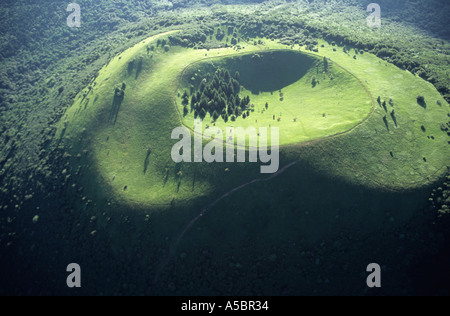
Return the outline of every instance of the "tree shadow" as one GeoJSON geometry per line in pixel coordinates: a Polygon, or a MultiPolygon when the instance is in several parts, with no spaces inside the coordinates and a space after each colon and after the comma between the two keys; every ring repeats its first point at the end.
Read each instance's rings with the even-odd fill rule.
{"type": "Polygon", "coordinates": [[[67,130],[67,126],[65,125],[61,132],[60,136],[57,141],[56,144],[57,148],[59,146],[63,139],[67,130]]]}
{"type": "Polygon", "coordinates": [[[195,183],[197,180],[197,169],[194,169],[194,176],[192,180],[192,191],[194,191],[195,187],[195,183]]]}
{"type": "Polygon", "coordinates": [[[109,121],[114,125],[116,124],[118,117],[118,116],[124,97],[120,95],[115,94],[113,100],[109,121]]]}
{"type": "Polygon", "coordinates": [[[132,73],[134,69],[134,65],[135,63],[136,62],[132,61],[130,62],[129,62],[127,70],[128,71],[128,75],[129,77],[132,73]]]}
{"type": "Polygon", "coordinates": [[[144,163],[144,172],[143,170],[144,176],[147,172],[150,160],[151,150],[152,149],[148,148],[146,156],[144,163]]]}
{"type": "Polygon", "coordinates": [[[180,188],[182,180],[181,176],[180,178],[177,185],[177,193],[179,193],[180,188]]]}
{"type": "Polygon", "coordinates": [[[139,76],[142,71],[143,67],[143,61],[144,60],[140,59],[137,65],[135,80],[137,80],[139,76]]]}
{"type": "Polygon", "coordinates": [[[86,110],[88,105],[90,101],[90,98],[87,98],[85,101],[84,105],[84,109],[86,110]]]}
{"type": "Polygon", "coordinates": [[[386,116],[384,116],[383,119],[383,121],[388,132],[390,131],[388,121],[386,116]]]}
{"type": "Polygon", "coordinates": [[[417,99],[417,103],[422,107],[425,109],[427,109],[427,104],[424,98],[419,96],[417,99]]]}
{"type": "Polygon", "coordinates": [[[391,114],[391,116],[396,128],[398,128],[398,126],[397,119],[395,115],[395,111],[392,111],[391,114]]]}
{"type": "Polygon", "coordinates": [[[165,187],[166,184],[168,180],[169,176],[170,169],[169,171],[168,167],[166,170],[166,174],[164,180],[163,186],[165,187]]]}

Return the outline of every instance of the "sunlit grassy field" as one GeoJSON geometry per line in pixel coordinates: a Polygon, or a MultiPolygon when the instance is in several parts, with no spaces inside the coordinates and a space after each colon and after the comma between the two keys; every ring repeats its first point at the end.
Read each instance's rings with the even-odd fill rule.
{"type": "Polygon", "coordinates": [[[439,123],[448,111],[448,105],[430,84],[369,54],[348,54],[324,42],[318,53],[302,52],[302,48],[294,47],[291,53],[283,46],[264,39],[265,45],[243,45],[240,51],[230,48],[208,51],[173,47],[167,52],[160,47],[151,52],[148,47],[167,34],[145,40],[116,57],[100,72],[96,80],[78,96],[61,124],[61,137],[73,143],[72,154],[75,165],[86,157],[94,164],[94,169],[115,197],[119,197],[126,203],[164,208],[179,202],[184,203],[197,197],[223,192],[258,176],[259,166],[240,164],[174,164],[171,160],[171,149],[175,142],[170,137],[173,129],[184,124],[190,128],[193,124],[193,113],[183,117],[179,98],[193,72],[218,66],[240,71],[245,89],[240,94],[250,96],[256,108],[249,118],[226,123],[220,119],[216,122],[206,119],[204,126],[215,124],[225,130],[226,126],[278,127],[280,131],[280,144],[284,145],[287,162],[301,158],[326,174],[364,185],[399,190],[423,186],[436,180],[446,169],[450,156],[447,134],[441,132],[439,123]],[[258,53],[269,61],[265,68],[251,62],[250,55],[258,53]],[[124,82],[126,86],[123,100],[116,104],[114,89],[121,87],[124,82]],[[330,59],[330,71],[323,71],[323,57],[330,59]],[[416,99],[419,94],[425,96],[426,106],[418,105],[416,99]],[[290,71],[284,79],[276,80],[284,71],[290,71]],[[311,83],[313,75],[319,83],[314,88],[311,83]],[[268,110],[263,110],[266,102],[270,104],[268,110]],[[380,95],[381,105],[374,101],[380,95]],[[301,149],[308,144],[308,151],[301,149]]]}
{"type": "MultiPolygon", "coordinates": [[[[259,51],[256,59],[254,54],[240,54],[236,57],[216,57],[202,63],[195,63],[186,69],[183,76],[184,83],[179,90],[180,95],[185,91],[189,91],[190,79],[195,77],[204,78],[207,73],[214,74],[215,69],[220,68],[228,69],[233,75],[237,70],[242,76],[242,84],[244,88],[240,96],[250,96],[253,109],[249,118],[240,117],[234,122],[226,122],[220,118],[216,121],[208,115],[204,121],[204,127],[214,125],[225,131],[227,126],[256,127],[278,127],[280,132],[280,146],[305,142],[346,132],[350,130],[367,118],[371,112],[373,105],[370,94],[366,92],[356,78],[337,66],[333,66],[331,61],[326,61],[329,65],[325,72],[323,59],[315,56],[290,50],[259,51]],[[265,106],[266,102],[269,106],[266,110],[265,106]],[[313,79],[317,82],[312,84],[313,79]]],[[[194,123],[194,114],[191,110],[183,119],[183,123],[188,127],[192,127],[194,123]]],[[[178,102],[180,113],[184,113],[179,98],[178,102]]]]}

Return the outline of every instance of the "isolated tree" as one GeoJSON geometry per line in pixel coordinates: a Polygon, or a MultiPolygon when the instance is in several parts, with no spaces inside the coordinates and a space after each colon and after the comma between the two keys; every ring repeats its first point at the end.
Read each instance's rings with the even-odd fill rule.
{"type": "Polygon", "coordinates": [[[170,48],[170,46],[168,45],[164,45],[164,50],[165,52],[169,52],[170,48]]]}
{"type": "Polygon", "coordinates": [[[421,95],[420,94],[417,98],[417,102],[420,104],[423,104],[425,101],[425,97],[421,95]]]}
{"type": "Polygon", "coordinates": [[[266,102],[265,106],[266,110],[267,110],[269,106],[268,102],[266,102]]]}

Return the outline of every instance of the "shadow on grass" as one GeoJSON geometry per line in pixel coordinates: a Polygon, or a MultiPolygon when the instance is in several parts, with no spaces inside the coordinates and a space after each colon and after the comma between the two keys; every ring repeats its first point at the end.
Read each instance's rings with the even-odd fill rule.
{"type": "Polygon", "coordinates": [[[391,116],[396,128],[398,128],[398,126],[397,119],[395,115],[395,111],[392,111],[391,114],[391,116]]]}
{"type": "Polygon", "coordinates": [[[383,119],[383,121],[388,132],[390,131],[388,121],[386,116],[384,116],[383,119]]]}
{"type": "Polygon", "coordinates": [[[163,186],[165,187],[166,184],[168,180],[169,176],[169,169],[167,169],[166,172],[165,179],[164,177],[164,182],[163,186]]]}
{"type": "Polygon", "coordinates": [[[192,191],[194,191],[195,187],[197,173],[195,168],[194,170],[193,178],[192,187],[192,191]]]}
{"type": "Polygon", "coordinates": [[[132,73],[134,68],[134,63],[136,62],[132,61],[130,62],[129,62],[127,70],[128,71],[128,75],[129,77],[132,73]]]}
{"type": "Polygon", "coordinates": [[[182,177],[180,177],[177,185],[177,193],[179,193],[180,187],[181,187],[182,177]]]}
{"type": "Polygon", "coordinates": [[[149,149],[151,148],[147,149],[147,152],[146,157],[144,163],[144,172],[143,170],[144,175],[147,173],[148,167],[150,161],[151,149],[149,149]]]}
{"type": "Polygon", "coordinates": [[[137,80],[139,76],[142,71],[143,67],[143,61],[144,60],[140,59],[137,65],[136,74],[135,79],[137,80]]]}
{"type": "Polygon", "coordinates": [[[124,97],[122,96],[115,95],[113,99],[111,111],[109,121],[114,125],[116,124],[118,117],[118,116],[124,97]]]}
{"type": "Polygon", "coordinates": [[[63,139],[67,130],[67,126],[65,126],[62,130],[61,134],[56,143],[56,146],[59,146],[63,139]]]}
{"type": "Polygon", "coordinates": [[[419,105],[425,109],[427,109],[427,104],[424,98],[418,97],[417,102],[419,105]]]}

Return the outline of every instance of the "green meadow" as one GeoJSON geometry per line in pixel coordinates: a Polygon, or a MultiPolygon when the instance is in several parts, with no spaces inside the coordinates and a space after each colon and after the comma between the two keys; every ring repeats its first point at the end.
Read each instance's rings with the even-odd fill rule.
{"type": "Polygon", "coordinates": [[[167,50],[156,46],[156,41],[170,34],[162,34],[143,41],[117,56],[100,71],[96,79],[76,97],[74,104],[67,112],[60,124],[60,137],[71,144],[71,153],[74,165],[87,156],[109,193],[125,204],[165,208],[176,203],[186,203],[199,197],[218,194],[258,177],[259,166],[252,164],[174,164],[171,159],[171,150],[176,141],[170,139],[172,130],[182,125],[193,128],[194,113],[183,115],[180,95],[189,88],[190,81],[220,67],[240,72],[243,89],[239,96],[250,96],[254,107],[250,116],[225,123],[221,118],[214,122],[208,114],[204,122],[204,129],[214,125],[225,130],[228,126],[279,127],[283,164],[295,161],[306,162],[322,173],[364,186],[389,190],[405,190],[423,187],[439,179],[447,169],[450,153],[447,134],[439,130],[448,111],[448,105],[431,84],[368,53],[354,55],[351,49],[346,53],[340,48],[323,41],[318,53],[312,53],[296,46],[289,48],[266,39],[263,45],[241,44],[239,48],[233,47],[210,50],[171,47],[167,50]],[[417,95],[424,95],[426,104],[418,104],[417,95]],[[115,97],[115,90],[123,90],[123,98],[115,97]],[[329,69],[324,69],[324,56],[328,59],[329,69]],[[314,76],[316,84],[311,84],[314,76]]]}

